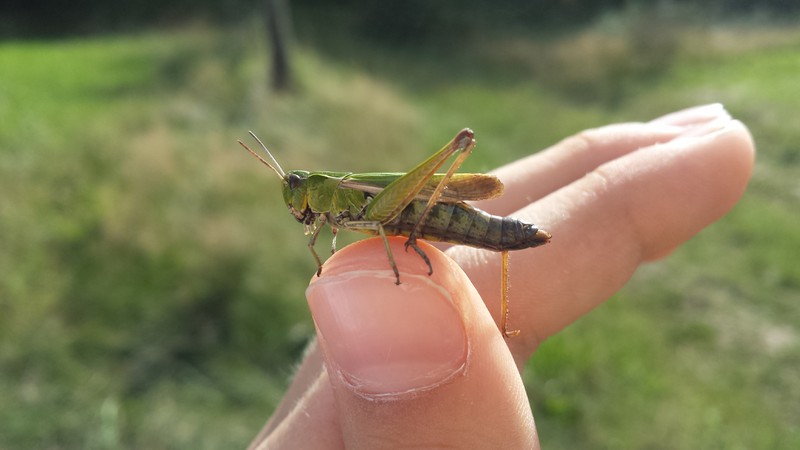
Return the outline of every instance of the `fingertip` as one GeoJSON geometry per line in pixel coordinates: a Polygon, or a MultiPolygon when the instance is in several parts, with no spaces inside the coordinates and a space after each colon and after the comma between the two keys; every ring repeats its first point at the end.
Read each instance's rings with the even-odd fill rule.
{"type": "Polygon", "coordinates": [[[757,151],[754,139],[749,129],[745,124],[738,120],[732,120],[729,126],[731,131],[731,135],[734,140],[733,150],[738,158],[740,174],[745,178],[749,179],[751,175],[755,164],[755,160],[757,151]]]}
{"type": "Polygon", "coordinates": [[[390,247],[400,272],[401,284],[397,287],[382,241],[376,238],[347,247],[326,262],[321,277],[312,281],[307,293],[335,400],[338,415],[345,418],[342,424],[346,447],[375,448],[389,441],[398,446],[418,447],[441,443],[455,448],[498,445],[510,448],[531,448],[536,439],[533,419],[522,382],[510,352],[472,283],[455,263],[424,241],[418,244],[431,260],[433,275],[427,275],[427,266],[415,252],[403,250],[404,239],[390,239],[390,247]]]}
{"type": "Polygon", "coordinates": [[[693,187],[693,200],[698,209],[693,216],[704,219],[697,222],[703,227],[720,218],[732,208],[744,193],[753,171],[755,160],[755,143],[748,129],[741,121],[731,119],[718,124],[713,130],[709,129],[706,134],[675,140],[686,145],[683,151],[689,152],[684,159],[685,164],[675,166],[686,171],[684,177],[679,177],[680,173],[675,173],[675,179],[694,180],[686,184],[693,187]]]}
{"type": "MultiPolygon", "coordinates": [[[[348,246],[336,252],[324,263],[320,276],[312,278],[311,284],[324,279],[360,270],[385,271],[394,278],[394,272],[385,246],[381,238],[376,237],[359,241],[348,246]]],[[[414,252],[407,252],[404,247],[406,239],[391,237],[387,239],[392,256],[400,273],[415,274],[428,274],[428,265],[414,252]]],[[[417,242],[431,261],[432,265],[444,265],[443,258],[440,251],[423,241],[417,242]]]]}
{"type": "Polygon", "coordinates": [[[730,118],[729,114],[726,110],[723,104],[717,102],[708,104],[691,107],[664,115],[648,122],[654,124],[681,126],[692,126],[701,124],[721,118],[730,118]]]}
{"type": "Polygon", "coordinates": [[[422,258],[415,254],[404,255],[402,240],[391,240],[390,246],[401,275],[401,285],[395,285],[396,278],[381,240],[374,239],[348,247],[326,263],[322,276],[312,282],[307,291],[307,297],[329,368],[343,385],[359,396],[376,399],[412,394],[434,388],[465,371],[468,346],[467,334],[460,309],[459,291],[440,284],[450,267],[442,262],[437,250],[427,245],[422,245],[438,273],[436,278],[427,275],[427,264],[413,260],[422,258]]]}

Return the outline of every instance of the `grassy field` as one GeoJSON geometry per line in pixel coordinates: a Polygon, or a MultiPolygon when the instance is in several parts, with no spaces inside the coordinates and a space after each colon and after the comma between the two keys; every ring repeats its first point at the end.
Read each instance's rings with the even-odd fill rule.
{"type": "Polygon", "coordinates": [[[202,28],[55,42],[0,42],[0,448],[163,449],[243,448],[281,398],[296,360],[314,330],[302,294],[314,269],[302,232],[281,203],[275,179],[234,143],[255,129],[286,167],[352,171],[406,170],[466,125],[476,130],[481,144],[463,170],[484,171],[535,151],[581,129],[619,121],[644,120],[690,105],[719,101],[752,128],[759,152],[757,169],[746,197],[732,212],[663,262],[647,265],[614,299],[542,346],[524,375],[545,448],[800,448],[800,180],[800,29],[732,27],[645,31],[602,23],[557,38],[497,37],[466,44],[458,53],[443,49],[379,51],[361,46],[305,42],[295,50],[296,89],[280,96],[267,90],[265,53],[257,27],[223,30],[202,28]]]}

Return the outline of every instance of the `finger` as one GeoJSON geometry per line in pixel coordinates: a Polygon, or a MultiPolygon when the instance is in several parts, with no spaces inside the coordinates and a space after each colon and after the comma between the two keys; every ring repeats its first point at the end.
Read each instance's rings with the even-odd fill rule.
{"type": "Polygon", "coordinates": [[[430,245],[419,243],[432,262],[433,275],[427,276],[427,266],[415,252],[404,252],[402,239],[391,239],[391,247],[401,275],[401,284],[397,286],[381,240],[371,239],[345,248],[327,261],[321,277],[313,281],[307,293],[324,358],[346,448],[448,447],[453,448],[532,448],[535,442],[535,431],[530,408],[516,365],[502,337],[480,298],[459,267],[430,245]]]}
{"type": "MultiPolygon", "coordinates": [[[[552,242],[545,247],[511,253],[510,272],[511,328],[522,328],[522,337],[509,342],[517,359],[525,360],[539,343],[596,306],[621,288],[641,262],[662,256],[720,217],[733,206],[743,192],[752,170],[754,150],[748,131],[739,121],[730,121],[706,135],[682,137],[633,152],[602,165],[581,179],[513,215],[537,223],[553,234],[552,242]]],[[[486,267],[499,267],[498,255],[458,246],[447,251],[465,270],[485,299],[492,299],[500,280],[486,267]]],[[[496,300],[488,303],[497,318],[496,300]]]]}
{"type": "Polygon", "coordinates": [[[252,443],[249,448],[261,450],[278,449],[309,449],[313,448],[332,449],[345,448],[339,425],[339,421],[331,388],[326,371],[321,371],[315,379],[308,385],[306,390],[300,395],[282,420],[277,422],[270,422],[275,424],[268,434],[261,436],[252,443]]]}
{"type": "Polygon", "coordinates": [[[654,119],[648,123],[652,124],[669,125],[674,126],[693,127],[702,124],[724,120],[729,120],[731,117],[722,104],[718,103],[703,105],[692,107],[679,111],[667,114],[658,118],[654,119]]]}
{"type": "Polygon", "coordinates": [[[323,372],[322,363],[322,359],[316,341],[312,341],[308,346],[303,356],[302,361],[295,372],[292,383],[274,412],[260,432],[247,448],[252,449],[257,448],[266,438],[270,434],[286,419],[293,410],[296,410],[297,404],[306,396],[323,372]]]}
{"type": "Polygon", "coordinates": [[[667,115],[647,123],[632,123],[616,124],[583,131],[562,141],[547,149],[492,171],[505,184],[505,194],[499,198],[474,203],[477,207],[494,214],[507,215],[579,179],[602,164],[642,148],[669,141],[694,128],[716,120],[729,119],[729,115],[720,104],[713,104],[688,109],[667,115]]]}

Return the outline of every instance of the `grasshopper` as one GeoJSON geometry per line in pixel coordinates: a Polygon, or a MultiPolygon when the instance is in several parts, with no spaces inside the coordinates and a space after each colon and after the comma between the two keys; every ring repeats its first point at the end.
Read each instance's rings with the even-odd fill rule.
{"type": "Polygon", "coordinates": [[[290,212],[311,237],[308,246],[317,264],[317,275],[321,275],[322,263],[314,248],[316,240],[326,222],[333,232],[332,253],[336,251],[336,236],[339,229],[346,229],[381,237],[396,279],[396,284],[400,284],[400,276],[387,240],[387,236],[406,236],[405,249],[411,248],[427,263],[429,276],[434,272],[426,253],[416,244],[418,238],[451,243],[502,252],[501,277],[501,329],[504,337],[519,335],[519,330],[509,331],[507,327],[508,313],[507,290],[508,266],[508,251],[535,247],[549,242],[551,234],[535,226],[510,217],[495,216],[471,206],[465,202],[500,197],[504,185],[494,175],[454,173],[475,147],[474,132],[464,128],[445,146],[407,173],[353,173],[295,170],[285,172],[254,132],[249,132],[272,160],[267,161],[242,142],[237,142],[267,166],[281,178],[283,198],[290,212]],[[452,155],[457,155],[446,173],[436,173],[452,155]]]}

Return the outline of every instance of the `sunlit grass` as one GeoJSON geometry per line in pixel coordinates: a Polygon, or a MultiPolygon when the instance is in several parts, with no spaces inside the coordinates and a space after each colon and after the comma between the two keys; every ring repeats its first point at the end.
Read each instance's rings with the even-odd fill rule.
{"type": "Polygon", "coordinates": [[[234,143],[253,128],[286,168],[353,171],[406,170],[466,126],[476,129],[479,145],[464,170],[486,170],[535,151],[583,128],[621,120],[642,120],[692,104],[720,100],[752,127],[759,149],[759,166],[744,201],[729,215],[666,260],[646,267],[620,295],[542,347],[525,375],[545,447],[795,448],[799,443],[800,367],[797,250],[800,246],[797,176],[800,129],[797,113],[800,32],[790,29],[727,33],[719,29],[706,41],[689,32],[666,36],[672,52],[655,77],[637,66],[624,69],[624,83],[608,79],[621,69],[616,63],[642,52],[602,27],[546,43],[523,37],[481,43],[443,61],[440,54],[393,54],[362,47],[348,60],[306,44],[295,51],[296,85],[293,93],[273,94],[267,90],[264,48],[249,27],[222,31],[201,28],[126,37],[0,45],[0,405],[0,448],[241,448],[256,432],[279,399],[294,363],[313,330],[302,295],[314,268],[301,227],[285,212],[274,176],[234,143]],[[748,45],[727,44],[740,36],[748,45]]]}

